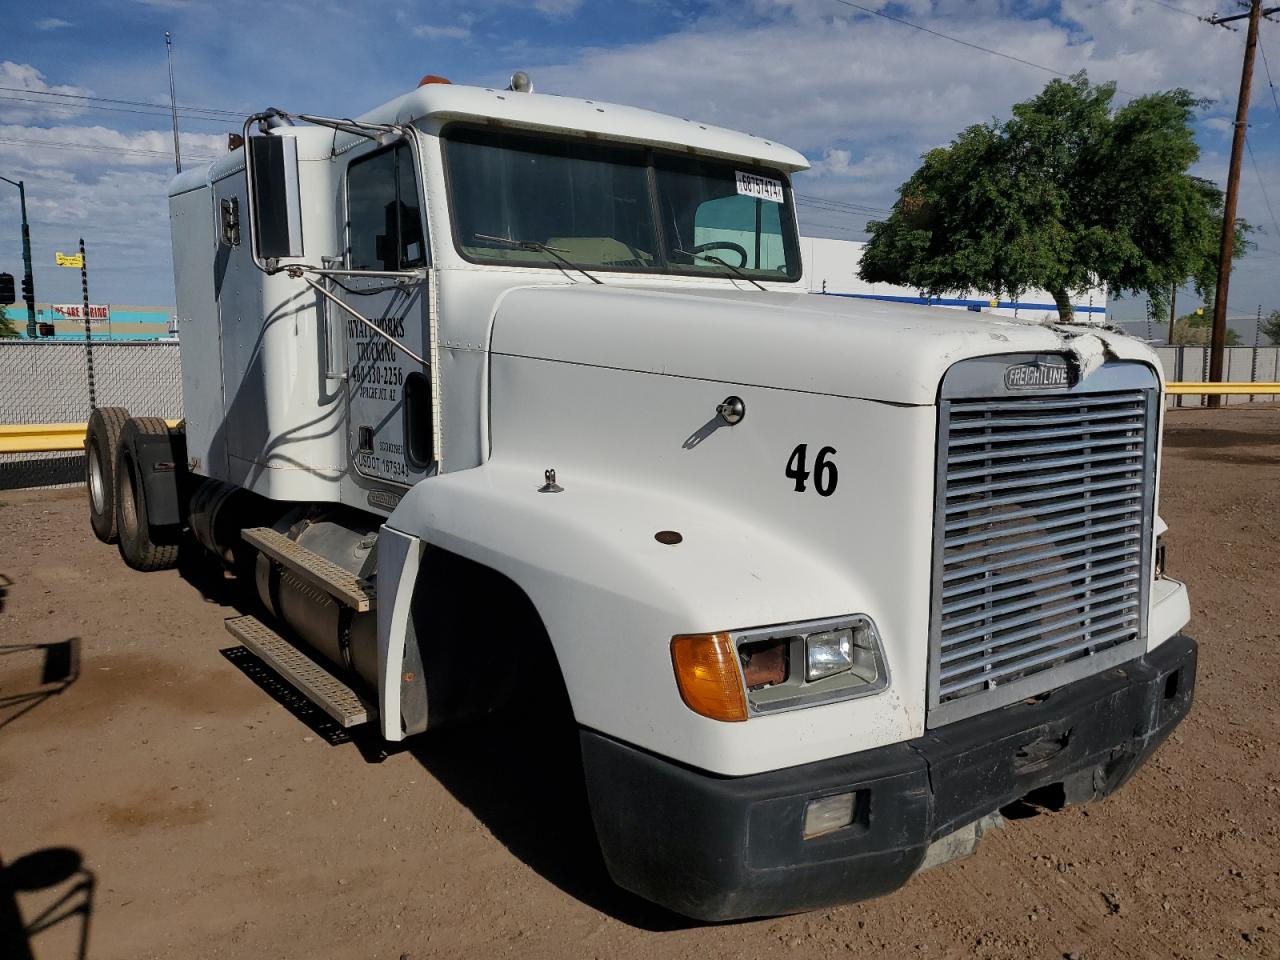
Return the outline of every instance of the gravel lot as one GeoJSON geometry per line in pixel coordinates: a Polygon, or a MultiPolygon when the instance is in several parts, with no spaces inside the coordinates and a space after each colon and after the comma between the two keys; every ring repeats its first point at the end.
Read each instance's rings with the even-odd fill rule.
{"type": "Polygon", "coordinates": [[[492,726],[435,734],[388,756],[373,741],[343,741],[302,706],[263,692],[272,679],[233,649],[221,619],[235,614],[235,585],[200,570],[137,575],[90,536],[82,490],[0,492],[0,943],[0,958],[73,958],[86,932],[90,958],[163,958],[690,957],[860,956],[915,957],[1280,957],[1280,599],[1274,548],[1280,536],[1280,409],[1174,411],[1168,418],[1162,513],[1169,523],[1170,572],[1190,582],[1193,633],[1202,643],[1197,704],[1188,720],[1129,785],[1104,804],[1019,821],[988,837],[977,856],[918,877],[895,896],[807,915],[710,927],[696,926],[612,888],[595,849],[573,756],[571,732],[555,725],[492,726]],[[52,926],[29,937],[22,932],[53,904],[52,926]]]}

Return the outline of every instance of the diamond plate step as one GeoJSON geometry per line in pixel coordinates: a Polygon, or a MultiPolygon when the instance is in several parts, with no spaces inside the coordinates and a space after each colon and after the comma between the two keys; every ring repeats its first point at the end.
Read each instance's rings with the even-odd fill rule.
{"type": "Polygon", "coordinates": [[[328,559],[298,544],[286,536],[270,528],[245,528],[241,533],[242,539],[310,583],[359,612],[366,612],[374,608],[376,600],[373,585],[328,559]]]}
{"type": "Polygon", "coordinates": [[[254,617],[248,615],[227,619],[224,624],[229,633],[329,715],[344,729],[369,722],[376,716],[376,708],[369,704],[351,687],[282,636],[254,617]]]}

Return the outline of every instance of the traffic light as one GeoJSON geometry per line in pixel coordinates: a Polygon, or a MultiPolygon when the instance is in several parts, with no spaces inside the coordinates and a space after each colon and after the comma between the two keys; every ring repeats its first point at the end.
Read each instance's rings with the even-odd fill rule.
{"type": "Polygon", "coordinates": [[[34,297],[33,282],[31,277],[28,275],[23,277],[21,284],[22,299],[26,304],[34,304],[34,297]]]}
{"type": "Polygon", "coordinates": [[[0,273],[0,305],[10,305],[15,303],[15,296],[14,277],[8,273],[0,273]]]}

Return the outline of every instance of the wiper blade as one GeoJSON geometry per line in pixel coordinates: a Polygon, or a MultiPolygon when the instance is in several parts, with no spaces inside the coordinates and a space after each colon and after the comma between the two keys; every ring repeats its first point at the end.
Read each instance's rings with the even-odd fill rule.
{"type": "Polygon", "coordinates": [[[754,279],[743,273],[740,269],[729,264],[721,258],[711,255],[687,251],[677,248],[673,252],[682,255],[714,263],[730,271],[739,278],[751,283],[762,291],[767,292],[767,288],[754,279]]]}
{"type": "Polygon", "coordinates": [[[546,253],[564,265],[580,273],[596,284],[603,285],[601,280],[592,275],[585,269],[563,256],[562,250],[539,241],[524,240],[476,233],[472,235],[474,239],[502,243],[521,249],[546,253]]]}

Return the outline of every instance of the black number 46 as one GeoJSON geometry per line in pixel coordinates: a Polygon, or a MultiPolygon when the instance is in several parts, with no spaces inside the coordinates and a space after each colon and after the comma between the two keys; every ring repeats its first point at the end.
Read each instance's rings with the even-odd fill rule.
{"type": "Polygon", "coordinates": [[[811,474],[807,467],[807,444],[801,443],[794,448],[787,462],[785,475],[795,481],[795,492],[805,492],[807,482],[812,475],[815,489],[820,496],[827,497],[834,493],[838,483],[838,469],[834,461],[827,459],[837,452],[832,446],[824,446],[818,451],[811,474]]]}

